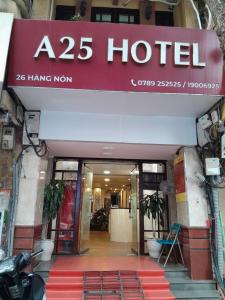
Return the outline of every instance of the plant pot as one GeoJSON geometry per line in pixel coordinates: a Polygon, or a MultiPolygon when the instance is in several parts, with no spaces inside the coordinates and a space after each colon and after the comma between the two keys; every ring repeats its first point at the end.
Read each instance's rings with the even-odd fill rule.
{"type": "Polygon", "coordinates": [[[40,260],[43,261],[47,261],[51,260],[52,253],[54,248],[54,241],[50,239],[45,239],[47,240],[40,240],[38,244],[39,249],[43,249],[43,253],[40,256],[40,260]]]}
{"type": "Polygon", "coordinates": [[[149,253],[149,256],[153,258],[157,258],[159,257],[162,246],[162,245],[158,243],[156,239],[148,239],[147,241],[147,245],[149,253]]]}

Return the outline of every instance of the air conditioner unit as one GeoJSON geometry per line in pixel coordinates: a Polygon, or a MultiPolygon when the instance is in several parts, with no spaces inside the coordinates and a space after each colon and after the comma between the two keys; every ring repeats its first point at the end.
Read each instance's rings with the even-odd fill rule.
{"type": "Polygon", "coordinates": [[[2,122],[4,123],[3,119],[4,120],[8,120],[7,124],[8,123],[12,122],[14,125],[18,126],[22,126],[23,120],[23,109],[21,105],[16,104],[9,94],[6,90],[2,90],[2,93],[0,99],[0,112],[1,112],[3,116],[1,118],[2,122]],[[7,118],[4,118],[4,115],[7,115],[7,118]]]}

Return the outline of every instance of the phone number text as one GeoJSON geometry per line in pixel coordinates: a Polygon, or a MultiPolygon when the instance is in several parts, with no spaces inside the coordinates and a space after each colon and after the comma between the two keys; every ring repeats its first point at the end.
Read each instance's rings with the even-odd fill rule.
{"type": "Polygon", "coordinates": [[[161,87],[165,87],[182,88],[186,88],[186,87],[190,88],[194,88],[213,89],[218,89],[220,88],[220,84],[218,83],[211,83],[193,82],[186,81],[182,82],[178,81],[173,81],[147,80],[139,80],[131,79],[131,85],[136,87],[137,86],[145,86],[154,87],[154,86],[161,87]]]}

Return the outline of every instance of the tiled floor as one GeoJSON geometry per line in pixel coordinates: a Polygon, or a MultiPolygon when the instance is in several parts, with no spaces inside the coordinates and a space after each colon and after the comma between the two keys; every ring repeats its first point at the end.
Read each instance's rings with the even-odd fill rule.
{"type": "Polygon", "coordinates": [[[86,247],[90,249],[89,250],[86,254],[92,256],[124,256],[133,255],[131,250],[132,246],[132,243],[124,243],[114,242],[110,241],[110,237],[108,232],[102,231],[91,231],[90,234],[90,239],[91,240],[86,243],[86,247]]]}
{"type": "Polygon", "coordinates": [[[151,259],[147,256],[131,256],[123,257],[119,256],[115,257],[104,256],[100,257],[86,256],[81,257],[77,256],[60,256],[62,257],[57,257],[55,262],[51,270],[66,270],[87,271],[91,271],[96,270],[100,271],[118,270],[152,270],[157,271],[157,270],[161,271],[163,269],[151,259]]]}

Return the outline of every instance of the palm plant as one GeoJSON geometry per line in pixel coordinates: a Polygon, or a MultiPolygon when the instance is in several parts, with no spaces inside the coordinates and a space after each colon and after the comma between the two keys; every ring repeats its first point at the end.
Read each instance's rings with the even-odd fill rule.
{"type": "Polygon", "coordinates": [[[43,237],[45,238],[47,234],[47,228],[50,221],[56,218],[58,212],[63,199],[64,191],[64,182],[62,181],[52,181],[46,185],[44,191],[44,197],[43,216],[43,220],[44,226],[43,237]]]}
{"type": "Polygon", "coordinates": [[[53,181],[51,182],[45,186],[44,195],[44,200],[43,215],[44,219],[48,222],[52,220],[56,217],[62,201],[63,200],[64,190],[64,183],[61,181],[53,181]]]}
{"type": "Polygon", "coordinates": [[[163,228],[164,226],[164,214],[166,206],[165,200],[164,198],[160,196],[158,191],[156,191],[156,192],[150,195],[149,194],[144,196],[143,199],[140,200],[140,206],[141,212],[142,214],[147,216],[152,222],[153,237],[154,236],[155,238],[156,228],[156,224],[158,219],[159,219],[159,223],[163,228]]]}

